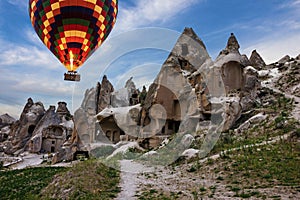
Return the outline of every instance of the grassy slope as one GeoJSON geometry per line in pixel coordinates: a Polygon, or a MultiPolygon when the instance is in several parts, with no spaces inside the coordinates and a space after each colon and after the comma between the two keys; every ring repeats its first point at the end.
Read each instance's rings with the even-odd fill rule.
{"type": "Polygon", "coordinates": [[[88,160],[77,164],[71,168],[49,168],[45,167],[41,168],[32,168],[21,170],[17,170],[0,172],[0,189],[1,199],[76,199],[99,199],[103,200],[108,199],[113,199],[117,194],[120,191],[118,187],[119,181],[119,175],[118,171],[107,167],[95,160],[88,160]]]}
{"type": "Polygon", "coordinates": [[[34,198],[34,196],[39,194],[42,189],[48,185],[51,181],[54,175],[67,170],[64,168],[55,168],[43,167],[41,168],[31,168],[19,170],[7,171],[0,171],[0,189],[1,199],[30,199],[34,198]]]}

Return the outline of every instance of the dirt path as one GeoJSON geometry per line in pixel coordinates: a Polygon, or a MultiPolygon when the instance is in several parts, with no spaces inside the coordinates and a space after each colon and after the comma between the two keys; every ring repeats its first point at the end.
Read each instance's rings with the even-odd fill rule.
{"type": "Polygon", "coordinates": [[[154,169],[150,167],[147,167],[143,165],[130,160],[121,160],[120,163],[121,167],[121,171],[120,178],[121,178],[120,185],[121,191],[116,199],[117,200],[132,200],[137,199],[135,196],[137,192],[137,185],[139,181],[138,178],[138,174],[143,173],[147,173],[154,171],[154,169]]]}

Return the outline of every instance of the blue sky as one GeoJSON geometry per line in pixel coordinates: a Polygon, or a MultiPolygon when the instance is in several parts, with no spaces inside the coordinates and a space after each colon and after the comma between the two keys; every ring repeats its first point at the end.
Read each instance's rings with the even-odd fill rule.
{"type": "Polygon", "coordinates": [[[294,57],[300,54],[300,0],[185,0],[119,0],[119,13],[116,25],[108,39],[89,59],[79,71],[82,75],[82,81],[78,83],[64,82],[63,77],[65,69],[37,37],[31,25],[28,15],[28,0],[0,0],[0,114],[9,113],[14,117],[18,117],[28,97],[32,97],[36,101],[42,101],[47,109],[49,105],[55,105],[59,101],[66,101],[70,110],[76,110],[82,99],[85,89],[95,86],[102,75],[106,74],[116,87],[121,87],[126,79],[133,75],[138,87],[149,84],[156,75],[184,27],[192,27],[205,44],[210,55],[214,59],[225,46],[230,33],[234,32],[241,46],[240,52],[249,56],[255,48],[268,63],[275,62],[287,54],[294,57]]]}

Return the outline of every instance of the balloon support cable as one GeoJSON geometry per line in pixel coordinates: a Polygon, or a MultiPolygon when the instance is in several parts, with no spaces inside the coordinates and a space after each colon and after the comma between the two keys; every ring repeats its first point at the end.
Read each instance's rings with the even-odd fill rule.
{"type": "Polygon", "coordinates": [[[67,81],[80,81],[80,74],[79,74],[75,71],[68,71],[68,72],[64,74],[64,80],[67,81]]]}

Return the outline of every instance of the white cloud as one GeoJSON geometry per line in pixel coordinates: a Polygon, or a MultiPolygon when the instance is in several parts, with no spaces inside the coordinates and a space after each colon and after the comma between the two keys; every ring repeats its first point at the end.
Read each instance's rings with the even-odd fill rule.
{"type": "Polygon", "coordinates": [[[172,19],[172,18],[186,10],[186,9],[199,2],[201,0],[191,0],[187,1],[177,0],[137,0],[134,7],[122,8],[118,10],[120,10],[117,22],[116,29],[119,30],[124,31],[139,27],[146,26],[151,26],[164,23],[172,19]]]}
{"type": "Polygon", "coordinates": [[[4,66],[15,65],[22,66],[26,65],[29,67],[36,67],[40,68],[42,66],[46,69],[57,69],[62,66],[58,60],[54,57],[50,51],[46,49],[46,46],[43,50],[33,45],[25,45],[21,46],[17,44],[9,43],[2,41],[0,41],[1,46],[0,49],[1,52],[0,57],[0,66],[4,66]]]}
{"type": "Polygon", "coordinates": [[[67,93],[72,93],[73,89],[73,85],[68,82],[63,81],[63,76],[59,77],[62,79],[59,79],[55,76],[53,76],[51,71],[45,70],[44,73],[38,73],[35,71],[24,73],[18,73],[18,71],[6,70],[2,69],[0,76],[0,90],[4,92],[4,93],[9,92],[25,92],[29,94],[41,94],[51,96],[65,96],[69,94],[67,93]]]}
{"type": "Polygon", "coordinates": [[[300,8],[300,0],[290,0],[290,2],[286,3],[288,2],[285,2],[281,4],[279,4],[278,8],[281,9],[290,8],[295,9],[300,8]]]}
{"type": "Polygon", "coordinates": [[[299,44],[300,38],[300,34],[298,33],[292,33],[288,35],[282,35],[278,37],[274,38],[273,34],[268,37],[264,38],[264,40],[253,44],[252,45],[247,47],[243,50],[241,51],[246,53],[249,55],[251,54],[252,50],[256,49],[261,55],[265,61],[268,64],[276,62],[284,56],[286,55],[290,55],[291,57],[295,57],[300,54],[300,48],[299,44]]]}

